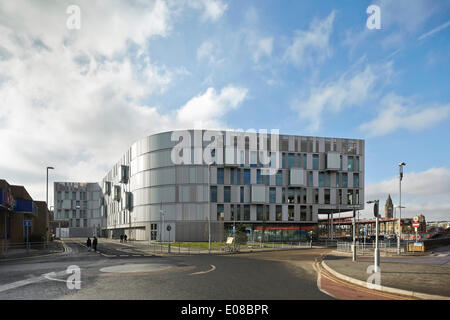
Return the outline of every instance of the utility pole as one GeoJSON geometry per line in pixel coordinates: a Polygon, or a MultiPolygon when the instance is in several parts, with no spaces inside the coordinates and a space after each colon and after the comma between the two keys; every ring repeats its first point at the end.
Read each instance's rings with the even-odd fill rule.
{"type": "Polygon", "coordinates": [[[210,174],[210,164],[208,164],[208,191],[209,197],[208,195],[209,200],[208,207],[208,252],[210,255],[211,251],[211,197],[210,174]]]}
{"type": "Polygon", "coordinates": [[[380,271],[380,253],[378,245],[379,227],[379,200],[370,200],[372,201],[367,201],[368,204],[374,203],[374,215],[376,219],[376,237],[375,241],[374,258],[374,270],[376,273],[380,271]]]}
{"type": "Polygon", "coordinates": [[[401,201],[401,183],[403,176],[403,166],[407,165],[406,164],[405,162],[401,162],[400,164],[399,162],[399,209],[398,228],[397,248],[397,253],[399,256],[401,252],[400,248],[401,240],[401,208],[402,210],[401,201]]]}
{"type": "MultiPolygon", "coordinates": [[[[49,169],[54,169],[54,167],[49,166],[47,167],[46,168],[46,205],[47,213],[46,211],[47,219],[47,228],[48,226],[48,214],[49,210],[48,199],[48,173],[49,169]]],[[[48,246],[48,237],[46,234],[46,243],[48,246]]]]}

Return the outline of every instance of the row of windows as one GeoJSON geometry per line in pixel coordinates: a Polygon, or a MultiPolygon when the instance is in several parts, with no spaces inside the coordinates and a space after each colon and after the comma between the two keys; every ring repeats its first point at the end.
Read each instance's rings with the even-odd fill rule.
{"type": "MultiPolygon", "coordinates": [[[[70,205],[71,208],[76,209],[80,209],[81,207],[81,201],[79,200],[71,200],[70,205]]],[[[63,201],[61,200],[56,203],[57,209],[63,209],[63,201]]],[[[83,201],[83,209],[88,209],[88,203],[87,201],[83,201]]]]}
{"type": "Polygon", "coordinates": [[[82,219],[73,219],[69,220],[69,227],[88,227],[88,220],[86,219],[80,220],[82,219]]]}
{"type": "MultiPolygon", "coordinates": [[[[77,192],[74,191],[70,193],[69,191],[65,191],[64,194],[64,200],[87,200],[86,197],[86,192],[80,191],[79,193],[78,191],[79,197],[78,199],[77,197],[77,192]],[[71,193],[71,198],[70,196],[71,193]]],[[[57,200],[62,200],[62,191],[58,191],[57,194],[57,200]]]]}
{"type": "MultiPolygon", "coordinates": [[[[282,203],[288,203],[307,204],[307,189],[303,188],[282,188],[282,203]],[[285,194],[287,189],[287,195],[285,194]]],[[[348,189],[345,202],[350,205],[355,204],[359,204],[359,190],[348,189]]],[[[223,202],[227,203],[231,202],[231,186],[224,186],[224,193],[223,202]]],[[[217,186],[210,186],[210,201],[214,203],[217,202],[217,186]]],[[[269,190],[269,203],[276,203],[276,188],[272,186],[269,190]]],[[[324,189],[324,204],[331,204],[330,189],[324,189]]],[[[319,189],[313,189],[313,203],[319,204],[319,189]]],[[[339,204],[343,204],[342,193],[342,189],[338,189],[338,200],[339,204]]],[[[243,203],[244,201],[244,187],[240,187],[240,202],[243,203]]]]}
{"type": "MultiPolygon", "coordinates": [[[[77,216],[77,211],[75,210],[71,210],[67,209],[63,210],[58,209],[57,212],[57,219],[61,219],[78,218],[88,218],[87,214],[87,210],[79,210],[79,214],[77,216]]],[[[93,217],[93,213],[91,210],[91,218],[93,217]]]]}
{"type": "MultiPolygon", "coordinates": [[[[251,221],[250,212],[250,205],[239,205],[235,206],[231,205],[230,208],[230,221],[251,221]]],[[[269,205],[256,205],[256,221],[270,221],[269,209],[269,205]]],[[[224,213],[224,204],[217,204],[217,221],[224,221],[225,214],[224,213]]],[[[283,221],[282,216],[282,205],[275,205],[275,221],[283,221]]],[[[308,206],[300,206],[300,221],[308,221],[307,212],[308,206]]],[[[292,205],[288,205],[288,217],[287,221],[294,221],[295,217],[295,207],[292,205]]],[[[312,213],[312,206],[309,206],[309,212],[312,213]]]]}

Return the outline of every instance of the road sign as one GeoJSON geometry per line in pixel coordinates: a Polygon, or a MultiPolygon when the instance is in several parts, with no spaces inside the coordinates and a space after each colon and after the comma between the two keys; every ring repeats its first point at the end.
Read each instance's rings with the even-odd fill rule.
{"type": "Polygon", "coordinates": [[[419,217],[418,216],[414,216],[413,219],[414,222],[418,222],[419,221],[419,217]]]}
{"type": "Polygon", "coordinates": [[[418,222],[414,222],[413,225],[414,228],[418,228],[420,225],[420,223],[418,222]]]}
{"type": "Polygon", "coordinates": [[[26,226],[31,226],[32,225],[32,221],[30,220],[25,220],[23,222],[25,227],[26,226]]]}

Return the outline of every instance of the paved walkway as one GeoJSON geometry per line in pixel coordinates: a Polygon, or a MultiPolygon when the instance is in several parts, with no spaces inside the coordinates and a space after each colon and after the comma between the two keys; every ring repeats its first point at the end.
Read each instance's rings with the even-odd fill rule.
{"type": "MultiPolygon", "coordinates": [[[[450,265],[447,263],[450,257],[446,255],[441,257],[437,256],[422,257],[398,257],[394,258],[382,257],[380,265],[381,273],[381,286],[405,290],[420,293],[450,297],[450,265]]],[[[366,282],[370,274],[367,273],[367,268],[373,264],[373,258],[363,257],[358,257],[358,262],[352,262],[351,258],[341,256],[329,255],[324,260],[327,265],[336,272],[354,279],[360,280],[366,282]]]]}

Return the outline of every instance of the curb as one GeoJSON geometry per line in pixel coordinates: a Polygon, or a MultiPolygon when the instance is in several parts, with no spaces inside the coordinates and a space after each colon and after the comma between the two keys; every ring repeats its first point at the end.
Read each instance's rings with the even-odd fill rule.
{"type": "MultiPolygon", "coordinates": [[[[428,300],[450,300],[450,297],[442,296],[438,295],[434,295],[411,291],[400,289],[378,285],[377,285],[375,290],[402,295],[410,297],[428,300]]],[[[350,277],[337,272],[327,265],[325,261],[320,262],[324,268],[333,275],[338,278],[351,283],[367,288],[367,282],[356,279],[350,277]]]]}

